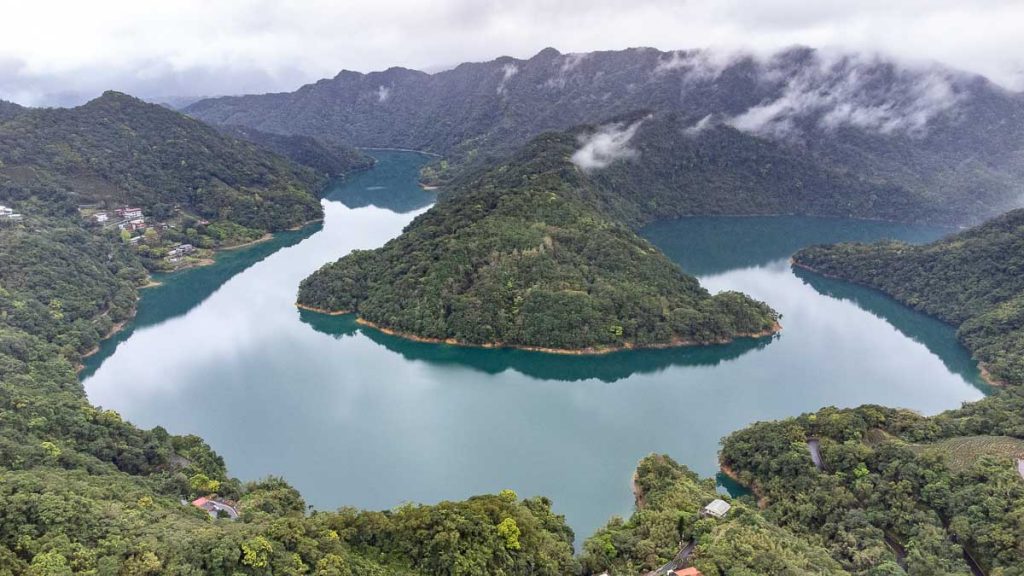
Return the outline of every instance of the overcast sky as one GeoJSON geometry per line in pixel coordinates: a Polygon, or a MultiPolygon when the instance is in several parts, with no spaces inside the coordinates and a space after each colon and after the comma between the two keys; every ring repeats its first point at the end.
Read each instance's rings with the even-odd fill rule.
{"type": "Polygon", "coordinates": [[[877,52],[908,60],[934,60],[982,74],[1011,89],[1024,90],[1024,0],[755,0],[335,0],[7,0],[0,25],[0,98],[30,105],[64,105],[78,103],[111,88],[148,98],[230,94],[289,90],[344,69],[370,71],[397,65],[434,71],[464,61],[488,60],[503,55],[528,57],[548,45],[567,52],[646,46],[668,49],[711,47],[765,52],[794,44],[877,52]]]}

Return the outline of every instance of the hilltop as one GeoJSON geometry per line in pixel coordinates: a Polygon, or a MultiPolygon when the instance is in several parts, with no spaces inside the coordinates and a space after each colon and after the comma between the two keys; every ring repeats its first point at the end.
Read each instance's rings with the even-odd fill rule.
{"type": "Polygon", "coordinates": [[[726,342],[738,337],[766,335],[777,330],[777,314],[766,305],[734,292],[713,296],[652,245],[605,212],[607,192],[596,186],[572,160],[578,142],[569,134],[552,134],[538,137],[509,160],[469,176],[452,187],[433,208],[413,221],[400,236],[377,250],[357,251],[325,266],[301,283],[298,299],[300,306],[322,311],[356,313],[362,320],[412,337],[465,344],[524,347],[558,351],[603,351],[621,348],[726,342]]]}
{"type": "Polygon", "coordinates": [[[251,142],[304,166],[311,168],[320,174],[329,178],[338,178],[354,172],[367,169],[373,166],[374,158],[354,148],[308,136],[276,134],[239,126],[216,126],[220,132],[230,137],[251,142]]]}
{"type": "Polygon", "coordinates": [[[51,210],[66,212],[82,204],[135,205],[150,213],[170,213],[177,208],[204,220],[229,222],[251,229],[270,231],[285,229],[319,217],[322,212],[315,193],[327,182],[323,176],[249,143],[224,136],[211,127],[176,112],[115,92],[109,92],[85,105],[69,109],[25,109],[0,124],[0,197],[9,202],[38,200],[51,210]]]}

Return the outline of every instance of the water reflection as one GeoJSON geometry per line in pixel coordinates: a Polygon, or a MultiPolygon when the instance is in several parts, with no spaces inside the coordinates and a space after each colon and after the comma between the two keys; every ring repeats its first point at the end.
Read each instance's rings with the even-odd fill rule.
{"type": "Polygon", "coordinates": [[[199,267],[168,274],[155,274],[152,279],[160,285],[144,289],[140,295],[146,304],[138,306],[136,316],[120,331],[111,338],[101,343],[98,351],[84,360],[80,378],[86,379],[93,375],[106,359],[115,353],[120,344],[130,339],[136,330],[161,323],[169,319],[184,315],[204,301],[230,279],[282,249],[295,245],[322,230],[322,222],[317,222],[306,226],[299,230],[276,233],[272,239],[239,249],[219,252],[214,265],[199,267]]]}
{"type": "MultiPolygon", "coordinates": [[[[411,179],[407,163],[388,161],[397,154],[419,155],[380,150],[366,150],[379,159],[374,169],[351,175],[343,186],[338,187],[329,194],[328,198],[342,203],[349,208],[375,207],[382,208],[401,214],[405,214],[431,205],[435,200],[435,194],[416,185],[417,174],[413,174],[411,179]]],[[[425,162],[426,156],[420,156],[425,162]]]]}
{"type": "Polygon", "coordinates": [[[524,375],[545,380],[576,381],[594,379],[610,383],[638,374],[656,373],[670,366],[714,366],[735,359],[748,352],[762,349],[772,341],[774,337],[740,339],[730,344],[722,345],[624,351],[600,355],[577,356],[549,354],[511,349],[484,349],[418,342],[390,335],[358,324],[353,315],[329,316],[301,310],[301,320],[317,331],[340,339],[358,333],[408,360],[424,361],[439,366],[451,365],[469,367],[487,374],[499,374],[508,370],[514,370],[524,375]]]}
{"type": "Polygon", "coordinates": [[[811,245],[855,241],[869,242],[884,239],[895,239],[915,243],[929,242],[951,231],[933,226],[911,225],[879,221],[793,216],[767,217],[694,217],[654,223],[641,230],[641,234],[655,244],[668,256],[681,264],[688,273],[700,276],[720,273],[735,269],[752,267],[787,258],[800,249],[811,245]]]}
{"type": "MultiPolygon", "coordinates": [[[[162,288],[144,292],[135,329],[99,358],[83,383],[91,400],[145,427],[160,425],[175,434],[199,433],[224,457],[232,474],[247,480],[275,473],[287,477],[313,506],[324,509],[345,505],[384,510],[405,501],[430,502],[511,488],[526,496],[549,495],[582,539],[613,515],[630,513],[629,480],[637,460],[651,452],[666,452],[705,476],[716,473],[719,439],[751,422],[788,416],[830,405],[886,404],[934,413],[980,397],[970,367],[949,356],[958,348],[949,327],[916,323],[871,304],[859,292],[824,291],[793,273],[785,259],[792,250],[791,227],[741,218],[742,225],[722,219],[688,220],[662,232],[658,242],[713,291],[736,289],[773,304],[784,316],[782,337],[718,347],[625,352],[601,357],[552,356],[512,350],[481,350],[410,342],[357,326],[350,318],[302,314],[293,306],[298,283],[316,268],[353,250],[378,247],[399,233],[417,215],[373,207],[352,208],[342,203],[354,186],[370,194],[375,173],[395,171],[384,180],[391,199],[432,196],[415,186],[422,156],[375,153],[382,160],[376,169],[352,179],[326,197],[324,227],[305,236],[225,254],[219,264],[170,278],[162,288]],[[712,246],[725,264],[716,267],[699,251],[712,246]],[[737,227],[762,230],[737,244],[737,227]],[[750,243],[760,251],[755,259],[745,255],[750,243]]],[[[829,221],[809,243],[856,237],[862,222],[829,221]]],[[[397,211],[414,204],[397,202],[397,211]]]]}
{"type": "Polygon", "coordinates": [[[799,267],[793,267],[793,273],[805,283],[815,289],[818,293],[831,298],[852,302],[861,309],[883,319],[908,338],[923,345],[933,354],[942,361],[948,370],[968,381],[987,394],[993,390],[981,377],[976,362],[968,350],[959,344],[955,336],[955,329],[937,319],[915,311],[901,304],[883,293],[839,280],[828,278],[799,267]]]}

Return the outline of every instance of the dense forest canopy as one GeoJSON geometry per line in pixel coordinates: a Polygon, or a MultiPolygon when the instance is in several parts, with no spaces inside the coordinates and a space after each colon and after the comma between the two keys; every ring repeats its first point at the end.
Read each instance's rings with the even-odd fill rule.
{"type": "Polygon", "coordinates": [[[323,576],[378,575],[576,574],[572,531],[544,498],[521,499],[511,492],[428,506],[406,506],[387,512],[342,511],[309,514],[300,495],[282,480],[272,478],[245,485],[227,475],[224,461],[196,436],[172,436],[162,429],[140,430],[115,412],[90,405],[76,375],[76,364],[116,324],[133,315],[137,288],[147,277],[137,255],[113,232],[84,227],[79,219],[32,216],[0,226],[0,574],[222,575],[315,574],[323,576]],[[194,498],[215,495],[234,503],[242,520],[215,519],[186,502],[194,498]]]}
{"type": "Polygon", "coordinates": [[[96,203],[111,208],[127,205],[142,207],[149,214],[171,214],[177,209],[200,218],[230,222],[247,228],[269,231],[285,229],[319,217],[322,211],[314,193],[326,183],[326,177],[249,143],[224,136],[212,128],[176,112],[115,92],[109,92],[85,105],[70,109],[27,109],[0,123],[0,198],[8,203],[36,199],[54,213],[66,213],[78,205],[96,203]]]}
{"type": "Polygon", "coordinates": [[[972,229],[925,246],[912,246],[896,242],[873,244],[846,244],[808,248],[794,255],[795,262],[824,274],[835,276],[882,290],[907,305],[937,317],[957,327],[959,339],[978,359],[995,380],[1017,385],[1024,384],[1024,210],[1016,210],[972,229]]]}
{"type": "Polygon", "coordinates": [[[611,163],[591,172],[592,180],[604,193],[609,212],[634,225],[662,219],[693,215],[764,215],[797,214],[817,216],[865,218],[892,220],[944,220],[943,209],[933,196],[852,173],[839,166],[792,153],[782,144],[752,135],[725,124],[707,126],[695,134],[685,117],[675,114],[653,114],[644,116],[630,115],[623,120],[600,126],[573,130],[584,146],[596,137],[631,126],[636,130],[624,145],[625,161],[611,163]]]}
{"type": "Polygon", "coordinates": [[[968,562],[975,561],[986,574],[1009,576],[1024,574],[1024,523],[1024,486],[1015,460],[1024,457],[1024,397],[1017,386],[960,409],[927,418],[909,411],[872,406],[843,410],[831,408],[776,422],[757,423],[722,440],[721,463],[742,482],[753,487],[764,509],[765,517],[814,544],[824,546],[845,569],[856,574],[973,574],[968,562]],[[817,442],[822,468],[815,467],[808,444],[817,442]]]}
{"type": "MultiPolygon", "coordinates": [[[[797,213],[820,214],[824,203],[834,212],[859,208],[867,217],[970,223],[1019,206],[1024,193],[1024,100],[981,77],[933,65],[911,65],[870,56],[821,52],[806,48],[791,48],[766,57],[701,50],[663,52],[649,48],[564,55],[549,48],[526,60],[504,57],[488,62],[466,63],[434,75],[398,67],[367,74],[348,71],[288,93],[213,98],[194,103],[185,112],[210,123],[242,125],[270,132],[313,136],[359,146],[389,146],[431,151],[448,157],[424,173],[429,180],[448,182],[461,165],[485,166],[544,132],[564,130],[642,111],[677,115],[718,167],[760,151],[759,165],[766,168],[772,160],[804,176],[811,187],[827,176],[843,187],[806,205],[791,203],[797,213]],[[762,142],[758,144],[706,128],[728,126],[762,142]],[[906,213],[894,210],[909,197],[926,201],[906,213]],[[865,191],[878,195],[849,197],[848,193],[865,191]]],[[[726,206],[745,205],[744,213],[773,213],[777,206],[726,187],[718,189],[714,197],[726,199],[726,206]]],[[[681,175],[693,156],[684,153],[679,159],[664,155],[667,169],[681,175]]]]}
{"type": "Polygon", "coordinates": [[[311,168],[320,174],[329,178],[339,178],[356,171],[368,169],[374,165],[374,158],[351,147],[309,136],[277,134],[239,126],[216,126],[220,132],[230,137],[251,142],[304,166],[311,168]]]}
{"type": "Polygon", "coordinates": [[[640,461],[634,476],[636,510],[628,520],[614,518],[584,543],[581,558],[583,573],[588,575],[604,573],[630,575],[646,574],[666,565],[688,547],[691,553],[682,561],[673,563],[675,567],[695,566],[706,576],[778,574],[797,575],[848,575],[820,544],[812,543],[764,519],[754,507],[734,500],[726,516],[720,519],[701,515],[702,508],[719,497],[713,479],[702,479],[667,456],[651,455],[640,461]]]}
{"type": "Polygon", "coordinates": [[[572,135],[554,134],[539,137],[508,161],[470,175],[446,192],[438,204],[407,227],[403,234],[378,250],[358,251],[322,268],[300,285],[298,304],[314,309],[353,312],[374,324],[425,338],[475,344],[495,344],[572,350],[729,341],[735,337],[765,334],[775,330],[777,315],[773,310],[738,293],[709,294],[654,247],[602,210],[605,194],[570,159],[577,145],[572,135]]]}

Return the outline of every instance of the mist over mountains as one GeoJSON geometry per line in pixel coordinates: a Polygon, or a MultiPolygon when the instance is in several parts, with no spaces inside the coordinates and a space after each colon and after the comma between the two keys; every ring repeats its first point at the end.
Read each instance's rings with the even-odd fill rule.
{"type": "Polygon", "coordinates": [[[701,139],[711,130],[733,130],[746,137],[769,142],[830,172],[853,175],[867,183],[947,202],[945,218],[970,222],[1020,205],[1024,194],[1024,98],[979,76],[936,65],[912,66],[874,56],[792,48],[767,57],[703,50],[665,52],[647,48],[565,55],[549,47],[526,61],[506,57],[483,63],[466,63],[435,75],[397,67],[367,74],[348,71],[288,93],[206,99],[189,106],[185,112],[210,123],[240,125],[275,133],[308,135],[358,146],[388,146],[424,150],[446,155],[457,165],[505,155],[537,134],[654,113],[651,124],[670,113],[686,137],[701,139]]]}

